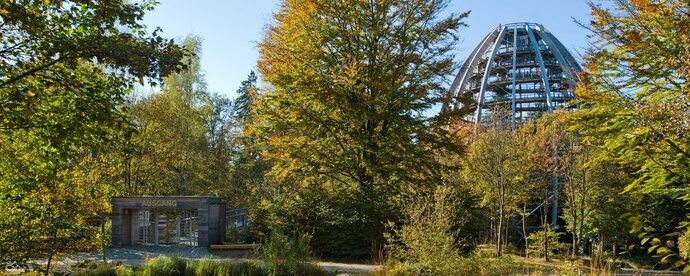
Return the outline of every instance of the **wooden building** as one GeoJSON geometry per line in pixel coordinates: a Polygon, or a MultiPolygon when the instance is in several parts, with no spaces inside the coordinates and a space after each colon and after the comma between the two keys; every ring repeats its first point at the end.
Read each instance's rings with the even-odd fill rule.
{"type": "Polygon", "coordinates": [[[198,196],[134,196],[132,197],[115,197],[111,199],[112,207],[112,245],[116,247],[135,245],[150,245],[155,246],[162,245],[206,247],[213,244],[220,244],[224,241],[226,229],[226,220],[225,207],[221,198],[210,196],[206,197],[198,196]]]}

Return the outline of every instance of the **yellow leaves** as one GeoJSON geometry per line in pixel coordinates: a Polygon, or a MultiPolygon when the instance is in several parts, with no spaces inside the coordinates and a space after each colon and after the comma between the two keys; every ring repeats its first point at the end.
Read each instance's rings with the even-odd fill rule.
{"type": "Polygon", "coordinates": [[[27,97],[31,97],[35,96],[35,93],[31,91],[28,91],[26,94],[27,97]]]}
{"type": "Polygon", "coordinates": [[[0,8],[0,15],[5,16],[9,15],[9,11],[8,10],[4,8],[0,8]]]}
{"type": "Polygon", "coordinates": [[[642,12],[656,12],[658,9],[659,5],[649,0],[630,0],[634,6],[642,12]]]}

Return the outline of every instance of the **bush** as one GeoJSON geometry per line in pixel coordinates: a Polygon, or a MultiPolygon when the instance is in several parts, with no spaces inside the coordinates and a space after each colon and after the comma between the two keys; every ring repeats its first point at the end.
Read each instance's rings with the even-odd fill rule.
{"type": "Polygon", "coordinates": [[[530,241],[529,248],[530,255],[535,254],[537,256],[544,257],[545,232],[546,230],[546,236],[548,240],[548,250],[549,254],[553,254],[554,252],[557,254],[565,253],[567,249],[567,244],[559,242],[560,237],[565,233],[561,232],[557,232],[553,231],[549,225],[545,225],[543,229],[547,229],[534,232],[528,235],[528,240],[530,241]]]}
{"type": "Polygon", "coordinates": [[[262,244],[258,249],[258,255],[265,263],[266,268],[271,275],[326,275],[326,273],[319,267],[312,263],[313,259],[311,255],[309,244],[311,236],[306,234],[302,234],[296,238],[291,238],[279,231],[273,231],[266,243],[262,244]]]}
{"type": "Polygon", "coordinates": [[[386,235],[388,242],[387,249],[390,257],[388,265],[390,275],[444,275],[477,274],[482,268],[475,259],[463,258],[458,249],[453,229],[457,229],[462,222],[456,219],[453,199],[452,194],[453,190],[449,187],[440,186],[432,196],[418,199],[402,209],[405,216],[404,224],[398,228],[390,222],[391,234],[386,235]]]}

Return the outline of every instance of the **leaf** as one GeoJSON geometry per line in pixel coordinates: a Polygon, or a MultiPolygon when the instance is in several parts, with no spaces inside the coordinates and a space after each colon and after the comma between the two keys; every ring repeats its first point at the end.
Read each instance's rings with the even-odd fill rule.
{"type": "Polygon", "coordinates": [[[673,265],[675,266],[673,267],[679,268],[685,266],[686,262],[685,261],[681,259],[681,260],[676,261],[673,265]]]}
{"type": "Polygon", "coordinates": [[[661,255],[665,255],[671,253],[672,251],[665,247],[661,247],[663,246],[659,247],[658,248],[656,251],[657,254],[661,255]]]}
{"type": "Polygon", "coordinates": [[[651,254],[653,252],[658,248],[661,246],[658,244],[653,246],[652,246],[648,248],[647,252],[651,254]]]}
{"type": "Polygon", "coordinates": [[[642,240],[640,242],[641,245],[643,245],[647,243],[647,241],[649,241],[651,237],[644,237],[646,238],[642,238],[642,240]]]}

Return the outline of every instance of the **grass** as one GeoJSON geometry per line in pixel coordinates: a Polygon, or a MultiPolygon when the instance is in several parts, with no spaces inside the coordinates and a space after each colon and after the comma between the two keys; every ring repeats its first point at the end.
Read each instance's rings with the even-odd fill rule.
{"type": "Polygon", "coordinates": [[[314,276],[328,275],[328,273],[315,264],[311,263],[301,263],[291,269],[282,269],[278,271],[272,271],[266,268],[264,264],[252,260],[242,261],[216,260],[209,259],[193,260],[189,260],[177,257],[161,256],[156,258],[150,259],[140,267],[132,267],[109,263],[100,263],[90,266],[89,268],[76,271],[73,275],[86,276],[155,276],[159,275],[180,276],[222,276],[227,275],[250,276],[262,276],[266,275],[277,276],[297,275],[314,276]]]}

